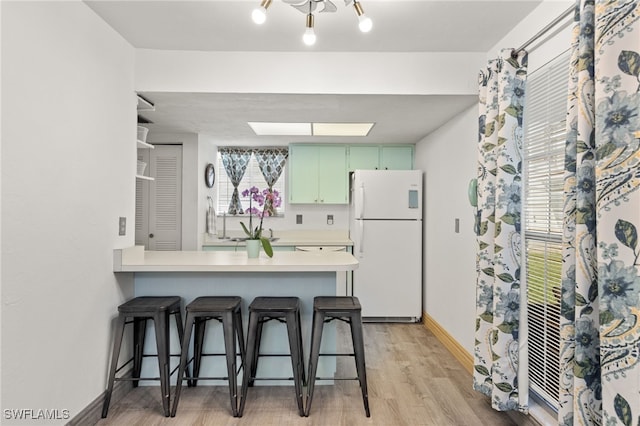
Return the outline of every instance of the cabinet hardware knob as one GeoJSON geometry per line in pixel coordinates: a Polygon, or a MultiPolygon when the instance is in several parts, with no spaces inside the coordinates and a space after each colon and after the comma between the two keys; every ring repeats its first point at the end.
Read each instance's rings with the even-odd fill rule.
{"type": "Polygon", "coordinates": [[[152,234],[151,232],[149,235],[149,238],[153,238],[154,236],[153,232],[152,234]]]}

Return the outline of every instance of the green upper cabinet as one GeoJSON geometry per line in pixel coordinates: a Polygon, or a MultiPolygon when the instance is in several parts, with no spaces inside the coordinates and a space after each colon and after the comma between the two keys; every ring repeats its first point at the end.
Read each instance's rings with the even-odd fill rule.
{"type": "Polygon", "coordinates": [[[317,153],[318,147],[309,145],[290,145],[289,149],[288,168],[289,189],[288,190],[290,203],[313,203],[317,202],[318,194],[318,179],[319,167],[317,153]]]}
{"type": "Polygon", "coordinates": [[[349,146],[349,171],[351,172],[358,169],[369,170],[374,170],[379,168],[380,160],[379,146],[365,146],[367,145],[355,146],[349,146]]]}
{"type": "Polygon", "coordinates": [[[348,200],[348,182],[346,146],[341,145],[290,144],[289,149],[288,171],[289,181],[289,202],[293,204],[346,204],[348,200]]]}
{"type": "Polygon", "coordinates": [[[409,145],[382,145],[378,146],[356,145],[350,145],[349,152],[348,168],[350,172],[357,169],[374,170],[378,169],[397,170],[409,170],[413,169],[413,161],[414,147],[409,145]]]}
{"type": "Polygon", "coordinates": [[[413,160],[414,146],[382,146],[380,158],[381,169],[388,170],[409,170],[413,169],[413,160]]]}

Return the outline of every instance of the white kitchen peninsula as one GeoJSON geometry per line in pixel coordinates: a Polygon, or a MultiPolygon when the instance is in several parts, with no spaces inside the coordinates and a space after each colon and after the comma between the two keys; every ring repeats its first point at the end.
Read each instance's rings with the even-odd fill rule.
{"type": "MultiPolygon", "coordinates": [[[[153,296],[174,295],[181,296],[185,306],[198,296],[240,296],[243,300],[243,321],[245,336],[248,323],[248,305],[256,296],[295,296],[301,298],[301,309],[304,356],[308,357],[314,295],[336,295],[336,273],[357,269],[358,262],[353,255],[347,252],[276,252],[271,259],[262,252],[258,259],[249,259],[244,251],[145,251],[143,247],[137,246],[114,251],[114,271],[118,273],[134,273],[135,296],[153,296]]],[[[267,323],[264,327],[261,353],[285,353],[289,351],[285,327],[280,324],[267,323]]],[[[271,377],[289,377],[291,373],[290,359],[286,357],[268,357],[260,359],[257,375],[271,377]]],[[[209,357],[203,361],[201,376],[220,377],[225,375],[226,366],[223,357],[209,357]]],[[[213,323],[207,329],[205,352],[223,352],[222,328],[213,323]]],[[[331,377],[335,371],[335,357],[322,357],[318,369],[318,377],[331,377]]],[[[335,342],[335,328],[328,324],[323,335],[323,351],[331,352],[335,342]]],[[[143,376],[157,376],[157,363],[146,361],[143,365],[143,376]]],[[[145,353],[154,353],[153,325],[147,331],[145,353]]],[[[176,331],[172,329],[171,340],[171,354],[179,353],[176,331]]],[[[279,382],[259,381],[255,384],[292,384],[292,382],[279,382]]],[[[176,356],[172,361],[172,368],[179,362],[176,356]]],[[[227,382],[220,381],[213,384],[223,384],[227,382]]],[[[175,383],[175,374],[172,378],[175,383]]]]}

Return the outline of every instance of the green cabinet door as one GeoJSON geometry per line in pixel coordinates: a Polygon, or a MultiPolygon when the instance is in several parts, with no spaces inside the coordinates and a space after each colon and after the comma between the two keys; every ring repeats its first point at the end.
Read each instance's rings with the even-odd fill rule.
{"type": "Polygon", "coordinates": [[[346,204],[348,197],[348,175],[346,167],[346,145],[321,145],[291,144],[289,148],[289,158],[288,162],[289,172],[289,202],[293,204],[346,204]]]}
{"type": "Polygon", "coordinates": [[[318,195],[318,202],[326,204],[346,204],[348,201],[348,175],[346,165],[346,146],[321,146],[318,152],[319,168],[318,195]]]}
{"type": "Polygon", "coordinates": [[[379,168],[380,156],[380,150],[378,146],[361,146],[349,146],[349,172],[359,169],[368,170],[374,170],[379,168]]]}
{"type": "Polygon", "coordinates": [[[317,152],[319,147],[311,145],[290,145],[289,150],[288,170],[289,184],[289,199],[290,203],[304,203],[302,204],[316,203],[318,198],[318,179],[319,165],[317,152]]]}
{"type": "Polygon", "coordinates": [[[390,170],[409,170],[413,169],[413,147],[409,146],[381,146],[381,169],[390,170]]]}

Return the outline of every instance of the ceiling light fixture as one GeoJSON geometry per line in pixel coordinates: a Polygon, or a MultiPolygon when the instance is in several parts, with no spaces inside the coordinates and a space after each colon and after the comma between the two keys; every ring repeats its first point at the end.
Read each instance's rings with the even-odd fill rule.
{"type": "MultiPolygon", "coordinates": [[[[314,13],[319,6],[323,6],[319,12],[336,12],[337,8],[333,2],[329,0],[282,0],[286,3],[306,14],[306,29],[303,38],[304,43],[309,46],[315,44],[316,38],[314,27],[314,13]]],[[[373,25],[372,20],[365,14],[361,4],[358,0],[345,0],[345,7],[352,3],[358,18],[360,31],[365,33],[370,31],[373,25]]],[[[252,16],[253,21],[257,24],[263,24],[266,20],[266,12],[272,1],[273,0],[262,0],[260,6],[253,11],[252,16]]]]}

